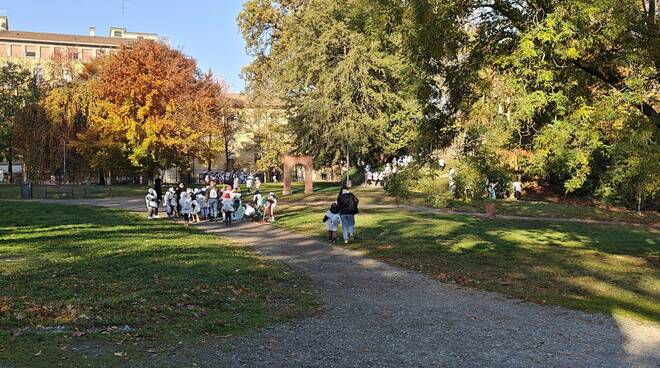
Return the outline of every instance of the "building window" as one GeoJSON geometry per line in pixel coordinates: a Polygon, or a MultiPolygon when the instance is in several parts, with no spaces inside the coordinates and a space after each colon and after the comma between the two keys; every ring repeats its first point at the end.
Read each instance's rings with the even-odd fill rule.
{"type": "Polygon", "coordinates": [[[122,37],[123,35],[122,31],[115,30],[114,33],[114,37],[122,37]]]}
{"type": "Polygon", "coordinates": [[[44,46],[40,48],[40,58],[43,59],[50,59],[52,56],[52,49],[53,48],[44,46]]]}
{"type": "Polygon", "coordinates": [[[35,58],[36,56],[36,47],[34,46],[26,46],[25,52],[25,56],[29,58],[35,58]]]}
{"type": "Polygon", "coordinates": [[[88,49],[83,49],[82,51],[82,55],[83,61],[87,62],[92,60],[92,51],[94,50],[88,49]]]}
{"type": "Polygon", "coordinates": [[[23,57],[23,47],[20,45],[11,45],[11,56],[14,57],[23,57]]]}

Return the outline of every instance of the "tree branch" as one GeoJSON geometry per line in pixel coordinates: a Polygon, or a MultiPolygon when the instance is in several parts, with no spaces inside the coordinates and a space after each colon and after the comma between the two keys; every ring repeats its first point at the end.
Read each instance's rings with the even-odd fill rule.
{"type": "MultiPolygon", "coordinates": [[[[582,63],[578,61],[572,61],[572,64],[579,68],[581,70],[607,84],[613,88],[619,91],[623,90],[624,87],[622,78],[615,76],[609,76],[594,67],[582,63]]],[[[645,116],[649,117],[657,128],[660,128],[660,117],[654,107],[644,101],[641,105],[636,106],[645,116]]]]}

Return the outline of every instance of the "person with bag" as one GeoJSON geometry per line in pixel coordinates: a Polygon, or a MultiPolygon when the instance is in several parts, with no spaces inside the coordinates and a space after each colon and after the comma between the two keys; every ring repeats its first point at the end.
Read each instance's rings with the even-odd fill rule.
{"type": "Polygon", "coordinates": [[[337,203],[341,220],[343,240],[345,244],[348,244],[349,240],[354,240],[355,215],[359,213],[358,207],[359,201],[355,195],[350,191],[346,185],[343,185],[337,199],[337,203]]]}

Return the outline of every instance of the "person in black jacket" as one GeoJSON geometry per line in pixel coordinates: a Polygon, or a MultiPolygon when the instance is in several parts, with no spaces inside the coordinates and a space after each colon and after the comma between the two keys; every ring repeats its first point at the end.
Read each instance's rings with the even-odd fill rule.
{"type": "Polygon", "coordinates": [[[347,186],[343,185],[337,200],[342,227],[342,233],[344,241],[347,244],[350,239],[355,240],[354,237],[355,215],[359,213],[358,207],[359,201],[355,195],[349,191],[347,186]]]}
{"type": "Polygon", "coordinates": [[[157,206],[155,209],[155,216],[158,217],[158,210],[162,202],[163,197],[162,186],[162,180],[160,177],[156,177],[155,182],[154,180],[154,185],[153,189],[155,190],[157,198],[157,206]]]}

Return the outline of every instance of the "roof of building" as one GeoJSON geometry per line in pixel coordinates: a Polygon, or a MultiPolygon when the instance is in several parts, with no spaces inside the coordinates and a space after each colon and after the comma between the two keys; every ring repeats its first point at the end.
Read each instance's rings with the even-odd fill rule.
{"type": "Polygon", "coordinates": [[[0,41],[17,41],[30,42],[53,43],[65,45],[78,45],[101,46],[114,46],[116,47],[129,44],[136,40],[112,37],[75,35],[21,31],[0,31],[0,41]]]}

